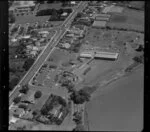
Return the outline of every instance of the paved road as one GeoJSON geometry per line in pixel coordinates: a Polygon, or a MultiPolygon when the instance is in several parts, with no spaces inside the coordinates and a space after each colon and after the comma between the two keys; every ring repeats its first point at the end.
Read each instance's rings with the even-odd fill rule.
{"type": "MultiPolygon", "coordinates": [[[[55,36],[53,40],[55,41],[50,41],[48,44],[48,45],[44,51],[39,58],[38,57],[35,63],[34,63],[27,73],[19,83],[18,85],[22,85],[27,84],[34,75],[39,68],[43,63],[46,57],[50,55],[53,50],[58,43],[62,37],[67,28],[69,28],[69,22],[75,17],[77,13],[83,10],[83,7],[87,5],[84,5],[87,3],[85,2],[81,2],[77,8],[77,9],[72,12],[65,21],[61,28],[60,29],[55,36]]],[[[11,93],[10,92],[9,99],[9,104],[11,105],[13,101],[14,97],[16,97],[19,93],[20,87],[17,87],[17,85],[11,93]]]]}

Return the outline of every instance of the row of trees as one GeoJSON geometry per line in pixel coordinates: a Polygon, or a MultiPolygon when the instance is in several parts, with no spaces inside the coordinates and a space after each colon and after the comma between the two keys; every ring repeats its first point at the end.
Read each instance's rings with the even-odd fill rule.
{"type": "Polygon", "coordinates": [[[59,16],[64,12],[71,13],[72,11],[72,9],[70,8],[66,9],[61,9],[57,10],[55,9],[51,9],[41,10],[37,12],[36,16],[45,16],[49,15],[54,16],[59,16]]]}
{"type": "Polygon", "coordinates": [[[136,56],[132,59],[136,62],[139,63],[144,63],[144,56],[142,55],[140,56],[136,56]]]}

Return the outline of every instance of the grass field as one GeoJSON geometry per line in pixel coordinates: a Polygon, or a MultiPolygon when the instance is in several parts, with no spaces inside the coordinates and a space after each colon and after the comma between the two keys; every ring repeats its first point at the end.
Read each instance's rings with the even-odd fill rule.
{"type": "Polygon", "coordinates": [[[112,13],[112,14],[108,23],[107,22],[107,26],[113,28],[113,27],[116,28],[120,28],[120,29],[122,28],[130,30],[144,31],[144,12],[142,11],[135,10],[127,8],[125,8],[123,12],[120,14],[116,13],[112,13]]]}
{"type": "Polygon", "coordinates": [[[62,4],[60,3],[52,3],[50,4],[46,3],[44,4],[40,4],[39,8],[37,9],[39,10],[52,9],[53,8],[57,10],[60,9],[62,4]]]}

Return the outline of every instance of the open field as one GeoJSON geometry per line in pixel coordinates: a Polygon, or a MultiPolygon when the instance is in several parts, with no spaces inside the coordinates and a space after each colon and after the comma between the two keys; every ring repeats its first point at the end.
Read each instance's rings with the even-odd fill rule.
{"type": "Polygon", "coordinates": [[[99,90],[95,93],[95,97],[88,103],[86,107],[88,112],[88,118],[90,131],[138,131],[142,130],[143,126],[143,67],[142,67],[132,74],[126,77],[120,79],[102,88],[104,90],[99,90]]]}
{"type": "Polygon", "coordinates": [[[144,12],[142,11],[135,10],[127,8],[125,8],[121,14],[117,13],[112,13],[112,14],[109,21],[106,25],[107,26],[111,28],[117,28],[121,29],[134,30],[144,32],[144,12]]]}

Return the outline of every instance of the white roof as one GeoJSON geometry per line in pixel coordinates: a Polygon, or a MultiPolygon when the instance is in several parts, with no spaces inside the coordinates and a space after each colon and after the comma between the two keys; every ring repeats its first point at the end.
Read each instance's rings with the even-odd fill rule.
{"type": "Polygon", "coordinates": [[[16,122],[18,119],[12,116],[9,122],[10,123],[16,123],[16,122]]]}
{"type": "Polygon", "coordinates": [[[34,50],[38,50],[38,47],[34,46],[31,48],[34,50]]]}
{"type": "Polygon", "coordinates": [[[68,48],[70,48],[70,44],[69,43],[65,43],[64,45],[63,43],[63,47],[68,48]]]}
{"type": "Polygon", "coordinates": [[[75,4],[76,2],[75,1],[71,1],[71,4],[75,4]]]}
{"type": "Polygon", "coordinates": [[[60,15],[65,16],[69,13],[65,12],[62,14],[60,15]]]}
{"type": "Polygon", "coordinates": [[[105,27],[107,22],[105,21],[94,21],[93,25],[91,26],[98,27],[105,27]]]}
{"type": "Polygon", "coordinates": [[[16,42],[18,40],[14,38],[10,40],[13,42],[16,42]]]}
{"type": "Polygon", "coordinates": [[[50,32],[46,31],[41,31],[37,33],[41,34],[48,34],[50,32]]]}
{"type": "Polygon", "coordinates": [[[30,35],[24,35],[26,36],[22,36],[22,38],[30,38],[30,35]]]}

